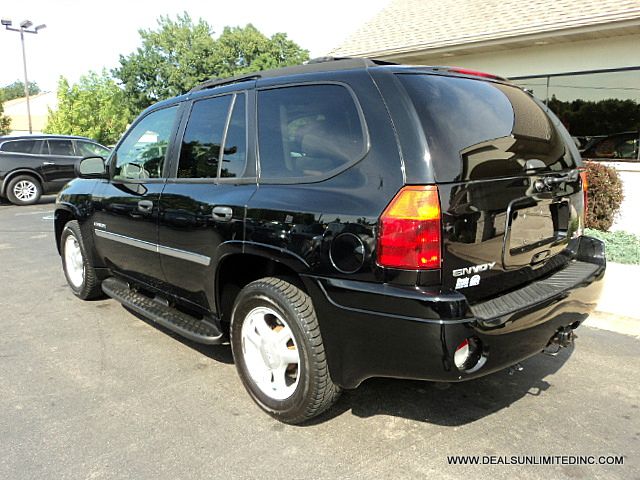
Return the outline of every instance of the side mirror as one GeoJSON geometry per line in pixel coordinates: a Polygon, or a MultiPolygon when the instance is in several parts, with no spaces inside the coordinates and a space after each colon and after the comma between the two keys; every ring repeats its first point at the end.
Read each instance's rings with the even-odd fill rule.
{"type": "Polygon", "coordinates": [[[108,178],[108,173],[106,167],[106,162],[104,158],[100,156],[91,156],[80,159],[75,166],[75,174],[80,178],[94,179],[97,178],[108,178]]]}

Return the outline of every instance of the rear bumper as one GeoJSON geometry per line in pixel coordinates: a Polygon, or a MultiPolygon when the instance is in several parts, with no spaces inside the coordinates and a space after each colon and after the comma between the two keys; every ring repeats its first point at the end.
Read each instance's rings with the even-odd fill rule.
{"type": "Polygon", "coordinates": [[[367,378],[380,376],[438,381],[461,381],[485,375],[512,365],[543,350],[557,331],[565,326],[577,327],[595,307],[601,291],[606,266],[603,243],[590,237],[581,237],[577,252],[576,259],[561,270],[516,291],[484,303],[470,306],[463,295],[457,292],[440,292],[315,277],[304,277],[305,284],[313,299],[318,316],[332,379],[344,388],[354,388],[367,378]],[[485,357],[483,366],[472,373],[459,371],[453,362],[453,355],[457,346],[469,336],[479,340],[485,357]]]}

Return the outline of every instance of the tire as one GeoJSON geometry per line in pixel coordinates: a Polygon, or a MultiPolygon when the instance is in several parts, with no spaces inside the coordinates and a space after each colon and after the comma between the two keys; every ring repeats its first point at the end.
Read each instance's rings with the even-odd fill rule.
{"type": "Polygon", "coordinates": [[[304,291],[284,279],[268,277],[253,282],[244,287],[236,299],[232,316],[230,332],[232,350],[237,370],[246,389],[255,402],[265,411],[278,420],[291,424],[302,423],[322,413],[335,403],[342,390],[331,381],[319,327],[311,299],[304,291]],[[299,362],[290,362],[297,356],[299,362]]]}
{"type": "Polygon", "coordinates": [[[30,175],[18,175],[9,181],[6,192],[6,196],[11,203],[22,206],[34,204],[38,202],[42,194],[42,187],[39,181],[34,177],[30,175]]]}
{"type": "Polygon", "coordinates": [[[88,252],[92,251],[83,236],[78,222],[74,220],[67,223],[64,228],[61,237],[60,246],[64,273],[68,284],[75,295],[83,300],[88,300],[102,297],[101,283],[92,265],[88,252]]]}

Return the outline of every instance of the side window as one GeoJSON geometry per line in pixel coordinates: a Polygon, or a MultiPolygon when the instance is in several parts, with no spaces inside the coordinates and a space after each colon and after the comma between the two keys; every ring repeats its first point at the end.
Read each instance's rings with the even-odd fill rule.
{"type": "Polygon", "coordinates": [[[36,140],[35,143],[31,153],[36,154],[49,154],[48,140],[36,140]]]}
{"type": "Polygon", "coordinates": [[[76,141],[76,145],[78,154],[84,157],[89,156],[101,156],[104,158],[108,157],[109,153],[109,150],[99,145],[90,142],[82,141],[76,141]]]}
{"type": "Polygon", "coordinates": [[[344,86],[327,84],[285,87],[260,91],[258,97],[258,135],[261,178],[271,179],[321,176],[327,173],[359,159],[363,155],[365,147],[364,130],[354,101],[348,90],[344,86]]]}
{"type": "Polygon", "coordinates": [[[163,167],[178,108],[177,105],[150,113],[139,122],[129,132],[114,154],[113,160],[115,163],[113,179],[138,179],[161,178],[163,167]]]}
{"type": "Polygon", "coordinates": [[[637,159],[638,138],[625,138],[617,145],[615,155],[616,158],[625,159],[637,159]]]}
{"type": "Polygon", "coordinates": [[[614,157],[615,153],[616,139],[605,139],[597,145],[594,152],[594,156],[597,158],[610,158],[614,157]]]}
{"type": "Polygon", "coordinates": [[[48,140],[50,153],[51,155],[68,156],[74,156],[74,152],[73,145],[71,140],[52,140],[48,140]]]}
{"type": "Polygon", "coordinates": [[[36,142],[32,140],[22,140],[20,141],[10,141],[3,144],[1,150],[5,152],[18,153],[32,153],[36,142]]]}
{"type": "Polygon", "coordinates": [[[245,168],[247,140],[245,94],[238,94],[235,101],[232,114],[225,141],[223,160],[221,175],[222,178],[231,178],[241,176],[245,168]]]}
{"type": "Polygon", "coordinates": [[[232,96],[228,95],[194,102],[182,142],[177,174],[178,178],[217,178],[221,146],[230,103],[232,96]]]}

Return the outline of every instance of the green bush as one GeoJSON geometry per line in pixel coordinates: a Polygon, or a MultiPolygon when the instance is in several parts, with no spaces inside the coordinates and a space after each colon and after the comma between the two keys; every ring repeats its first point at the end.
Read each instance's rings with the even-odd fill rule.
{"type": "Polygon", "coordinates": [[[608,261],[629,264],[640,264],[640,237],[623,231],[610,232],[606,232],[590,229],[586,229],[584,234],[600,239],[605,243],[605,253],[608,261]]]}
{"type": "Polygon", "coordinates": [[[609,167],[597,162],[585,162],[585,166],[587,174],[588,191],[587,195],[588,201],[588,209],[586,219],[586,227],[604,231],[608,231],[614,223],[615,218],[619,211],[624,196],[622,182],[618,173],[614,168],[609,167]]]}

